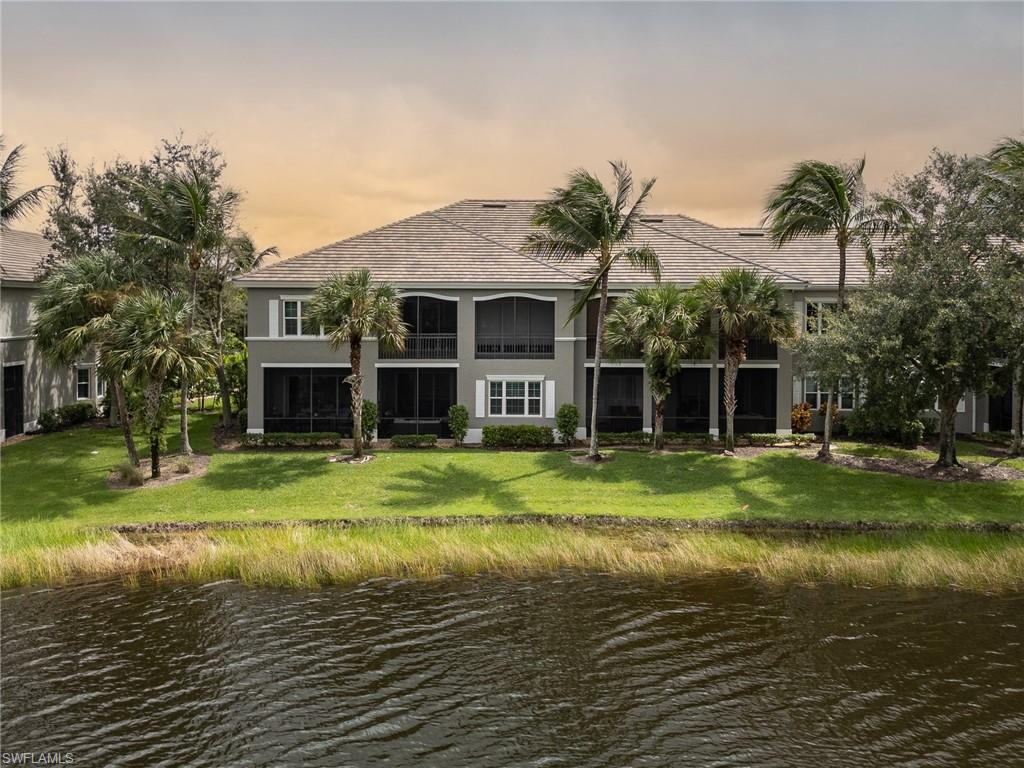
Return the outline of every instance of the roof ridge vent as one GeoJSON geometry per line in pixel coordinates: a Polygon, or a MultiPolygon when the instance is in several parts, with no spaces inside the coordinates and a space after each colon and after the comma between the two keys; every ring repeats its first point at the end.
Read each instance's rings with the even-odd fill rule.
{"type": "Polygon", "coordinates": [[[757,230],[754,231],[748,230],[744,231],[738,231],[737,234],[742,237],[763,237],[767,234],[763,231],[757,230]]]}
{"type": "Polygon", "coordinates": [[[663,223],[664,219],[660,217],[643,217],[640,219],[641,223],[663,223]]]}
{"type": "Polygon", "coordinates": [[[503,209],[507,208],[507,203],[487,202],[483,202],[481,205],[482,208],[487,209],[503,209]]]}

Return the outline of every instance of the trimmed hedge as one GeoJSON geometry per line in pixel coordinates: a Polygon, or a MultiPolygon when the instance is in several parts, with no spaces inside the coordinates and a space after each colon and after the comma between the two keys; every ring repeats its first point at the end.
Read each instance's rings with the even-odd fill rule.
{"type": "Polygon", "coordinates": [[[769,446],[778,444],[787,441],[790,436],[779,435],[775,433],[744,433],[739,435],[737,439],[749,441],[750,444],[756,446],[769,446]]]}
{"type": "Polygon", "coordinates": [[[497,448],[544,448],[551,447],[554,443],[553,430],[549,427],[524,424],[520,425],[491,425],[483,427],[483,435],[482,440],[484,447],[497,448]]]}
{"type": "Polygon", "coordinates": [[[246,434],[242,436],[241,445],[248,448],[266,448],[289,447],[311,448],[320,447],[340,447],[343,439],[340,433],[334,432],[290,433],[283,433],[246,434]]]}
{"type": "Polygon", "coordinates": [[[809,445],[814,442],[815,437],[812,433],[796,433],[789,436],[788,441],[796,445],[809,445]]]}
{"type": "Polygon", "coordinates": [[[436,447],[438,435],[430,433],[423,434],[407,434],[395,435],[390,438],[391,448],[421,448],[436,447]]]}
{"type": "MultiPolygon", "coordinates": [[[[653,443],[653,434],[641,431],[620,433],[610,433],[604,432],[598,433],[599,443],[609,445],[647,445],[653,443]]],[[[710,433],[674,432],[665,432],[663,436],[666,444],[691,444],[708,445],[714,442],[715,438],[710,433]]]]}
{"type": "Polygon", "coordinates": [[[37,419],[38,426],[44,432],[52,432],[60,430],[86,422],[96,416],[96,409],[92,402],[79,402],[62,406],[56,409],[52,409],[41,412],[37,419]]]}

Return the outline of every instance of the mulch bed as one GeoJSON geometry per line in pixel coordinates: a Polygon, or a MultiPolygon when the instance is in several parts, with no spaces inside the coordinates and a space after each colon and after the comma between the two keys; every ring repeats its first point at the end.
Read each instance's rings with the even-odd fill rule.
{"type": "MultiPolygon", "coordinates": [[[[828,463],[839,466],[869,471],[882,472],[938,481],[955,482],[1013,481],[1024,479],[1024,471],[994,462],[990,464],[981,464],[964,462],[963,466],[945,467],[938,467],[930,460],[895,459],[876,457],[865,457],[834,453],[828,463]]],[[[816,453],[805,453],[806,458],[815,459],[816,453]]]]}
{"type": "Polygon", "coordinates": [[[146,477],[142,486],[130,485],[122,481],[118,472],[113,470],[107,477],[106,482],[108,487],[115,490],[134,490],[158,487],[175,484],[204,475],[209,468],[211,456],[207,454],[194,453],[191,458],[191,471],[187,473],[177,473],[175,469],[178,461],[184,455],[176,455],[162,456],[160,466],[162,475],[156,479],[149,477],[150,469],[148,458],[143,457],[140,468],[146,477]]]}

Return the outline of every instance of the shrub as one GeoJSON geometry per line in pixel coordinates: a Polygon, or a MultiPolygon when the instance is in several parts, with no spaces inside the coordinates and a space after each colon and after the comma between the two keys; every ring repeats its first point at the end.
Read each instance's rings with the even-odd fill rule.
{"type": "Polygon", "coordinates": [[[794,433],[804,433],[810,431],[813,417],[812,406],[807,402],[802,402],[795,406],[791,412],[791,426],[794,433]]]}
{"type": "Polygon", "coordinates": [[[810,445],[814,439],[814,435],[810,433],[794,433],[789,437],[789,441],[795,445],[810,445]]]}
{"type": "Polygon", "coordinates": [[[280,433],[246,434],[242,436],[241,442],[242,446],[251,448],[264,447],[276,448],[281,447],[299,447],[303,448],[322,447],[337,447],[341,445],[342,437],[338,432],[314,432],[312,433],[280,433]]]}
{"type": "Polygon", "coordinates": [[[911,448],[915,448],[924,441],[925,427],[924,423],[920,420],[911,420],[902,425],[900,433],[900,442],[906,447],[911,448]]]}
{"type": "Polygon", "coordinates": [[[714,438],[710,433],[700,432],[701,433],[683,432],[664,432],[664,438],[666,443],[681,444],[709,444],[713,442],[714,438]]]}
{"type": "Polygon", "coordinates": [[[653,437],[651,433],[640,431],[635,431],[631,432],[598,432],[598,444],[611,445],[644,445],[650,443],[653,437]]]}
{"type": "Polygon", "coordinates": [[[526,424],[520,425],[491,425],[483,427],[483,446],[493,448],[545,448],[554,445],[554,437],[552,428],[526,424]]]}
{"type": "Polygon", "coordinates": [[[37,426],[44,432],[54,432],[62,428],[62,420],[60,415],[56,409],[51,409],[40,412],[37,418],[37,426]]]}
{"type": "Polygon", "coordinates": [[[739,439],[747,440],[751,445],[766,446],[775,445],[784,441],[787,437],[773,433],[746,433],[739,435],[739,439]]]}
{"type": "Polygon", "coordinates": [[[142,470],[127,460],[114,469],[122,483],[131,486],[137,487],[144,485],[144,476],[142,470]]]}
{"type": "Polygon", "coordinates": [[[243,434],[244,434],[247,429],[247,408],[242,408],[237,415],[239,428],[243,434]]]}
{"type": "Polygon", "coordinates": [[[563,403],[558,409],[556,415],[556,427],[559,434],[560,440],[565,446],[572,446],[576,439],[576,435],[579,425],[580,414],[577,406],[572,403],[563,403]]]}
{"type": "Polygon", "coordinates": [[[174,470],[176,474],[189,474],[192,470],[192,464],[187,458],[180,458],[175,462],[174,470]]]}
{"type": "Polygon", "coordinates": [[[407,434],[395,435],[390,438],[392,448],[427,448],[436,446],[438,437],[436,434],[427,433],[423,434],[407,434]]]}
{"type": "Polygon", "coordinates": [[[449,428],[457,445],[462,445],[468,432],[469,424],[469,414],[467,408],[459,404],[454,404],[449,408],[448,413],[449,428]]]}
{"type": "Polygon", "coordinates": [[[379,413],[377,405],[375,402],[363,400],[362,409],[362,428],[361,430],[364,443],[369,444],[372,442],[374,434],[377,428],[379,419],[379,413]]]}

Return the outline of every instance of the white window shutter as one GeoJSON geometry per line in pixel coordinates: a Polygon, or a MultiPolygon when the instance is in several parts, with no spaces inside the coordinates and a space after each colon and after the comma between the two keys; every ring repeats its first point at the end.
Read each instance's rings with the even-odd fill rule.
{"type": "Polygon", "coordinates": [[[486,384],[485,380],[476,380],[476,417],[481,418],[485,417],[486,413],[486,394],[485,390],[486,384]]]}
{"type": "Polygon", "coordinates": [[[545,397],[544,412],[545,418],[554,418],[555,414],[555,381],[550,379],[545,381],[545,397]]]}
{"type": "Polygon", "coordinates": [[[276,299],[272,299],[269,303],[269,336],[276,339],[280,334],[279,309],[280,301],[276,299]]]}

